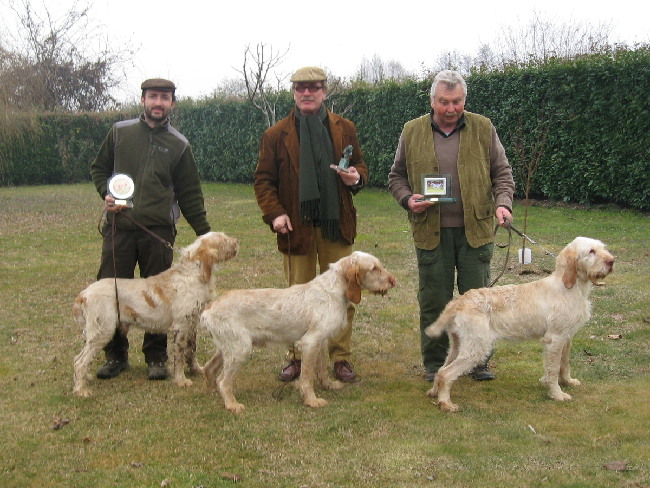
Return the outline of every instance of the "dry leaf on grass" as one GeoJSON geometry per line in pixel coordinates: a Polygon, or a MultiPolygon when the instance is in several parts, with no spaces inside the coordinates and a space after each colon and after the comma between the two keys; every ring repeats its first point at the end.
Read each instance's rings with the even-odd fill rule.
{"type": "Polygon", "coordinates": [[[59,430],[69,423],[70,423],[70,420],[63,418],[64,419],[59,418],[55,418],[54,421],[53,430],[59,430]]]}
{"type": "Polygon", "coordinates": [[[627,465],[625,462],[619,461],[614,461],[604,464],[603,466],[605,469],[615,471],[627,471],[627,465]]]}
{"type": "Polygon", "coordinates": [[[219,474],[222,478],[230,480],[234,482],[238,482],[241,480],[241,476],[237,474],[227,472],[223,472],[219,474]]]}

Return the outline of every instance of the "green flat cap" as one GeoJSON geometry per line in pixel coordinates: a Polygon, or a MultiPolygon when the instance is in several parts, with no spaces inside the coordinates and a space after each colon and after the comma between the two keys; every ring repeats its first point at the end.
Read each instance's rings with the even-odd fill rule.
{"type": "Polygon", "coordinates": [[[315,67],[304,67],[299,69],[291,76],[290,81],[293,82],[305,82],[326,81],[327,77],[325,73],[321,68],[315,67]]]}
{"type": "Polygon", "coordinates": [[[157,89],[175,91],[176,87],[173,82],[165,79],[159,78],[155,78],[151,79],[148,79],[143,82],[141,86],[141,90],[152,89],[157,89]]]}

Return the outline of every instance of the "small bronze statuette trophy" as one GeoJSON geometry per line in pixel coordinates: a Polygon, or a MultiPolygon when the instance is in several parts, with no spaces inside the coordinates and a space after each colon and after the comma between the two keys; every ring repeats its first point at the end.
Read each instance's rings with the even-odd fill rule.
{"type": "Polygon", "coordinates": [[[337,171],[349,172],[348,168],[350,163],[350,159],[352,155],[353,149],[353,145],[348,145],[344,150],[341,158],[338,164],[338,166],[333,164],[330,165],[330,168],[337,171]]]}

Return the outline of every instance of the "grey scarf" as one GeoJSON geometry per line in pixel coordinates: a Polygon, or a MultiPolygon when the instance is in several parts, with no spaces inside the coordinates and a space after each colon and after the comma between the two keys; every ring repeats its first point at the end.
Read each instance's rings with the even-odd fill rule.
{"type": "Polygon", "coordinates": [[[336,242],[340,238],[339,219],[339,194],[337,176],[336,172],[330,169],[329,165],[335,163],[333,146],[328,129],[324,123],[328,113],[323,105],[318,115],[302,115],[296,107],[295,112],[296,117],[299,121],[300,141],[300,162],[299,191],[300,211],[303,222],[320,225],[322,236],[331,241],[336,242]]]}

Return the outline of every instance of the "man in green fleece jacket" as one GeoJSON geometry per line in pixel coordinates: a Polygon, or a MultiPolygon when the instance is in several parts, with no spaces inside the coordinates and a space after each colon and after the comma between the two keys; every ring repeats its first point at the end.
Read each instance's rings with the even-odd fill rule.
{"type": "MultiPolygon", "coordinates": [[[[157,274],[172,266],[173,250],[133,222],[138,223],[163,240],[173,245],[176,233],[175,224],[181,212],[198,236],[210,232],[197,166],[188,140],[170,124],[169,116],[175,105],[175,84],[166,79],[148,79],[141,84],[143,113],[139,118],[117,122],[110,130],[90,168],[92,179],[105,204],[107,221],[103,229],[103,243],[101,261],[97,279],[117,277],[133,279],[136,263],[143,278],[157,274]],[[115,174],[127,174],[134,182],[132,205],[120,205],[108,190],[108,181],[115,174]]],[[[106,362],[97,372],[97,377],[104,379],[113,378],[129,367],[128,360],[129,343],[126,334],[118,328],[112,340],[105,347],[106,362]]],[[[148,367],[148,379],[167,379],[167,335],[145,333],[142,350],[148,367]]]]}
{"type": "MultiPolygon", "coordinates": [[[[467,93],[466,81],[456,72],[446,70],[437,74],[432,84],[430,95],[432,109],[430,113],[408,122],[404,126],[389,177],[389,188],[393,196],[408,213],[417,256],[419,276],[418,300],[420,308],[421,350],[426,380],[433,381],[435,374],[445,361],[449,342],[446,334],[435,340],[425,335],[423,330],[436,320],[453,295],[456,281],[460,295],[471,289],[490,286],[490,263],[493,252],[493,234],[495,217],[500,226],[513,219],[511,214],[514,185],[512,170],[493,125],[488,118],[464,110],[467,93]],[[444,203],[425,198],[424,182],[441,180],[444,175],[449,175],[450,198],[456,201],[444,203]]],[[[495,378],[487,366],[487,356],[484,364],[476,367],[472,373],[475,380],[489,380],[495,378]]]]}

